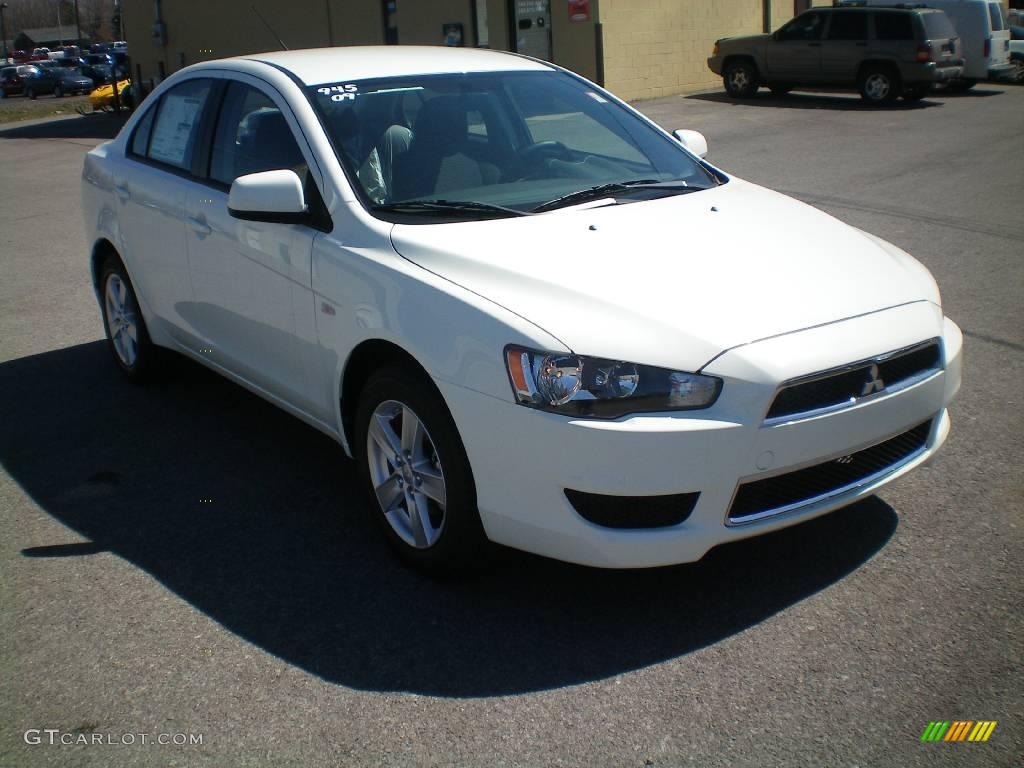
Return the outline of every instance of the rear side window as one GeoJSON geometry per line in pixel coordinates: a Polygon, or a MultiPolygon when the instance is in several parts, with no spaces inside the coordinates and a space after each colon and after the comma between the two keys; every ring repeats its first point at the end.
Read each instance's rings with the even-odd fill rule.
{"type": "Polygon", "coordinates": [[[876,39],[881,40],[897,41],[914,39],[913,27],[910,14],[904,13],[877,13],[875,17],[875,23],[876,39]]]}
{"type": "Polygon", "coordinates": [[[997,3],[988,3],[988,7],[991,23],[992,31],[1000,31],[1005,29],[1001,6],[997,3]]]}
{"type": "Polygon", "coordinates": [[[833,12],[830,24],[827,39],[844,41],[861,40],[866,40],[868,36],[868,15],[864,13],[855,11],[833,12]]]}
{"type": "Polygon", "coordinates": [[[926,13],[921,16],[924,22],[927,38],[931,40],[952,39],[958,36],[956,31],[946,14],[942,12],[935,13],[926,13]]]}
{"type": "Polygon", "coordinates": [[[141,157],[145,157],[148,149],[156,109],[155,107],[146,111],[146,112],[136,128],[131,143],[131,153],[141,157]]]}
{"type": "Polygon", "coordinates": [[[212,85],[209,80],[190,80],[168,91],[161,99],[153,126],[146,155],[149,159],[186,171],[191,170],[193,151],[198,138],[200,121],[212,85]]]}
{"type": "Polygon", "coordinates": [[[284,116],[268,96],[255,88],[237,82],[231,84],[224,99],[211,153],[210,178],[228,186],[239,176],[271,170],[292,169],[304,178],[307,170],[305,159],[284,116]]]}

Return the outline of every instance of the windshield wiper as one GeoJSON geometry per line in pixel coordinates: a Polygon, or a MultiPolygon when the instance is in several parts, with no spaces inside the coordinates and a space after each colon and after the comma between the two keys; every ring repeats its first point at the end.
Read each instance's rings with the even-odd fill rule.
{"type": "Polygon", "coordinates": [[[652,179],[640,179],[631,181],[607,183],[576,191],[562,196],[541,204],[531,209],[532,213],[539,213],[573,204],[615,195],[640,189],[669,190],[680,193],[700,191],[709,188],[701,186],[691,186],[683,180],[673,181],[663,181],[652,179]]]}
{"type": "Polygon", "coordinates": [[[531,212],[516,209],[495,204],[473,201],[455,201],[438,199],[436,200],[416,200],[373,205],[372,210],[377,212],[396,213],[450,212],[475,214],[498,213],[511,216],[531,216],[531,212]]]}

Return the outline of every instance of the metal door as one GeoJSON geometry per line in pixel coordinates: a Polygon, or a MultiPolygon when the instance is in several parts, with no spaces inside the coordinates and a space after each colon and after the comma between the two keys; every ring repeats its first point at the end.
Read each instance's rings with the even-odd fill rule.
{"type": "Polygon", "coordinates": [[[550,61],[552,57],[550,0],[511,0],[512,32],[515,51],[528,56],[550,61]]]}

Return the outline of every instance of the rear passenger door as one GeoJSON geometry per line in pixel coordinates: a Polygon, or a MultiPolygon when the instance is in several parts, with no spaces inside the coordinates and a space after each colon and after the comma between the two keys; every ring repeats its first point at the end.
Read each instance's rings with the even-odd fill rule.
{"type": "Polygon", "coordinates": [[[822,37],[827,15],[823,12],[813,11],[802,14],[781,28],[766,45],[766,62],[769,80],[776,83],[815,83],[821,81],[821,59],[822,37]]]}
{"type": "Polygon", "coordinates": [[[307,200],[314,207],[320,199],[315,180],[310,178],[308,149],[282,96],[257,81],[224,80],[223,98],[211,137],[204,182],[194,185],[185,202],[185,233],[194,300],[186,313],[203,340],[204,357],[306,413],[323,416],[310,396],[310,373],[316,363],[314,302],[311,286],[312,244],[319,231],[306,225],[247,221],[232,217],[227,208],[231,183],[239,176],[270,170],[292,169],[306,182],[307,200]]]}
{"type": "Polygon", "coordinates": [[[869,14],[859,10],[839,10],[831,13],[831,17],[822,51],[822,80],[827,83],[846,84],[854,83],[858,75],[858,71],[867,51],[869,14]]]}

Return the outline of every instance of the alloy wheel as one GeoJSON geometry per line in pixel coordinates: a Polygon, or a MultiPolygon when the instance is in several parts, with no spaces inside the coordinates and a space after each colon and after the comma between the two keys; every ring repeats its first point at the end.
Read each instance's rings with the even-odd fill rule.
{"type": "Polygon", "coordinates": [[[889,79],[886,75],[879,73],[873,73],[867,77],[864,86],[865,94],[873,101],[884,101],[888,96],[891,90],[891,84],[889,79]]]}
{"type": "Polygon", "coordinates": [[[409,406],[394,400],[387,400],[378,405],[371,416],[367,434],[367,457],[373,489],[382,512],[393,530],[405,543],[417,549],[427,549],[436,543],[445,525],[447,500],[444,475],[433,439],[421,420],[409,406]]]}
{"type": "Polygon", "coordinates": [[[106,317],[108,330],[116,353],[121,362],[128,368],[133,367],[138,357],[138,333],[137,310],[125,283],[118,274],[109,274],[105,289],[106,317]]]}

